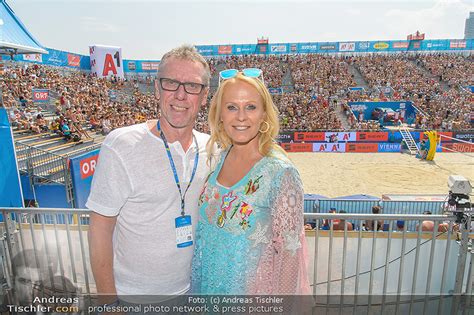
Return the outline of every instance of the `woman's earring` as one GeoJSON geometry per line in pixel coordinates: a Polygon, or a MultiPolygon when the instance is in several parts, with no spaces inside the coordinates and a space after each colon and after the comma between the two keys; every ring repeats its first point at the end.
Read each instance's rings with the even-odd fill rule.
{"type": "Polygon", "coordinates": [[[264,130],[259,129],[259,131],[260,133],[264,133],[268,132],[270,128],[270,124],[266,121],[263,121],[264,124],[266,124],[266,129],[264,130]]]}

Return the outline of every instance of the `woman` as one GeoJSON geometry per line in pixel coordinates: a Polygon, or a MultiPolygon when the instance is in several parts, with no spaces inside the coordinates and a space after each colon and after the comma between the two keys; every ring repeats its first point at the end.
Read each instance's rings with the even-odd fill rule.
{"type": "Polygon", "coordinates": [[[305,248],[303,212],[303,191],[299,174],[284,152],[275,142],[279,129],[277,110],[265,85],[259,69],[246,69],[241,72],[232,69],[222,71],[220,75],[222,81],[211,103],[209,118],[211,136],[207,148],[210,153],[216,144],[223,150],[214,172],[209,175],[199,200],[200,217],[196,233],[196,244],[193,262],[192,283],[193,293],[206,294],[305,294],[310,292],[305,261],[305,248]]]}

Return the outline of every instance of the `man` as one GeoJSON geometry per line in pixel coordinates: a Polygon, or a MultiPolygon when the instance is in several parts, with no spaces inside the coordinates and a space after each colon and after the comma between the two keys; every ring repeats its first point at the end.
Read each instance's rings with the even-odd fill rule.
{"type": "MultiPolygon", "coordinates": [[[[365,223],[365,229],[368,231],[382,231],[384,227],[384,220],[366,220],[365,223]]],[[[372,213],[375,214],[381,214],[382,210],[382,209],[380,206],[376,205],[372,207],[372,213]]]]}
{"type": "Polygon", "coordinates": [[[197,222],[197,207],[199,194],[208,172],[205,147],[209,136],[192,130],[200,107],[206,104],[209,89],[210,73],[209,67],[201,55],[191,46],[182,46],[165,54],[160,63],[155,86],[161,114],[160,119],[115,130],[108,135],[104,141],[93,180],[91,192],[86,206],[92,211],[89,234],[91,264],[99,294],[108,294],[100,302],[115,305],[118,297],[125,302],[136,303],[157,302],[149,299],[151,295],[178,295],[186,293],[190,287],[190,270],[194,243],[191,234],[197,222]]]}
{"type": "MultiPolygon", "coordinates": [[[[345,226],[347,226],[347,231],[353,231],[353,224],[350,222],[348,222],[344,219],[340,219],[339,222],[335,223],[333,226],[333,230],[344,230],[345,226]]],[[[344,210],[340,210],[339,213],[343,213],[341,214],[348,213],[344,210]]]]}

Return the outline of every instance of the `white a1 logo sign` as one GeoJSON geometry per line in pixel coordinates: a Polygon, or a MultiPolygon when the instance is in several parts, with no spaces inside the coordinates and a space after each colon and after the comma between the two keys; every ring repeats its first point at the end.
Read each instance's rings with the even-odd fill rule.
{"type": "Polygon", "coordinates": [[[121,48],[117,47],[95,45],[90,47],[91,73],[100,78],[114,76],[124,78],[123,64],[121,48]]]}

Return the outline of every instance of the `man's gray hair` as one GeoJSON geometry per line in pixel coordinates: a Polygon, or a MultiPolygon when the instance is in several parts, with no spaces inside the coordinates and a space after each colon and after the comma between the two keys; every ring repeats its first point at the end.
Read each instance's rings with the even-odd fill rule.
{"type": "Polygon", "coordinates": [[[197,62],[203,65],[204,70],[203,77],[203,83],[209,87],[210,81],[210,69],[208,64],[204,58],[196,49],[193,45],[186,44],[175,48],[168,52],[164,54],[160,62],[157,75],[158,79],[160,77],[160,73],[165,67],[167,62],[170,58],[174,58],[191,61],[197,62]]]}

